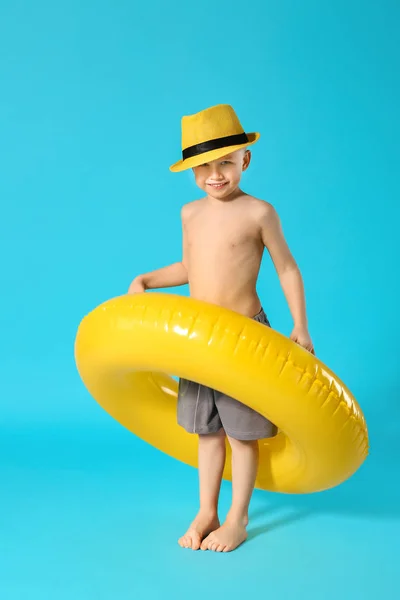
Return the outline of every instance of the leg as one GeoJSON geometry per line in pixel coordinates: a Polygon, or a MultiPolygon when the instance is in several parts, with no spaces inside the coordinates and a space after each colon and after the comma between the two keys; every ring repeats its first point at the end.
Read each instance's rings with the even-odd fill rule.
{"type": "Polygon", "coordinates": [[[246,540],[247,536],[246,528],[248,524],[248,510],[255,482],[257,472],[259,451],[257,440],[243,441],[228,437],[232,450],[232,486],[233,492],[232,505],[224,524],[205,538],[201,545],[202,550],[211,550],[221,552],[227,552],[235,549],[246,540]]]}
{"type": "Polygon", "coordinates": [[[245,441],[229,438],[229,440],[232,450],[232,505],[227,518],[238,522],[242,522],[245,527],[248,525],[248,510],[255,483],[258,468],[259,448],[257,440],[245,441]]]}
{"type": "Polygon", "coordinates": [[[225,463],[226,453],[225,441],[226,437],[223,428],[217,434],[199,435],[199,474],[200,496],[200,509],[198,514],[186,533],[178,542],[183,547],[198,550],[204,537],[220,525],[218,517],[218,501],[223,471],[225,463]]]}

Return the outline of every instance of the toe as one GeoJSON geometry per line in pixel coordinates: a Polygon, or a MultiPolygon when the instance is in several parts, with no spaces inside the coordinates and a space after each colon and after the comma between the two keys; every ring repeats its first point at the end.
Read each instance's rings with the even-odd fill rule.
{"type": "Polygon", "coordinates": [[[201,550],[208,550],[209,548],[210,536],[209,536],[205,538],[201,544],[201,550]]]}
{"type": "Polygon", "coordinates": [[[222,552],[224,548],[224,546],[222,545],[218,545],[217,549],[215,550],[218,552],[222,552]]]}
{"type": "Polygon", "coordinates": [[[190,536],[188,540],[188,548],[193,549],[193,547],[195,543],[196,538],[194,536],[190,536]]]}
{"type": "Polygon", "coordinates": [[[201,543],[201,539],[199,538],[197,538],[192,540],[192,544],[191,546],[193,550],[199,550],[200,548],[201,543]]]}
{"type": "Polygon", "coordinates": [[[210,550],[212,550],[216,540],[215,539],[213,535],[212,534],[207,538],[206,543],[207,541],[207,548],[210,550]]]}

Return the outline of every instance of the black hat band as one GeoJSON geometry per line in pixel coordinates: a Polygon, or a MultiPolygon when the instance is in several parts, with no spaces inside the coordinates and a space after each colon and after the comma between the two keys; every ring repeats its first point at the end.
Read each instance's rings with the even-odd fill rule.
{"type": "Polygon", "coordinates": [[[182,151],[183,161],[193,157],[213,150],[220,149],[226,147],[238,145],[245,144],[249,142],[246,132],[241,134],[238,134],[215,139],[192,146],[187,148],[182,151]]]}

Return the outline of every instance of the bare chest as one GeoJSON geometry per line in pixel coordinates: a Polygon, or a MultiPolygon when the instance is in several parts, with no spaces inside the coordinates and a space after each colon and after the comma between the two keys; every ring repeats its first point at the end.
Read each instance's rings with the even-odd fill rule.
{"type": "Polygon", "coordinates": [[[237,216],[232,217],[209,215],[200,215],[193,219],[188,225],[187,231],[189,252],[203,251],[207,248],[212,251],[227,252],[239,252],[254,251],[254,246],[260,245],[260,236],[256,225],[246,218],[237,216]]]}

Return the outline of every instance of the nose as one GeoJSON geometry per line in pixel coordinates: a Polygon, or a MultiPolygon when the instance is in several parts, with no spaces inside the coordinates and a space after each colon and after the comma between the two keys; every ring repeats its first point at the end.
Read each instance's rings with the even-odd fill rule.
{"type": "Polygon", "coordinates": [[[210,176],[211,180],[216,181],[222,180],[223,178],[223,176],[219,169],[219,165],[215,165],[211,167],[211,169],[210,176]]]}

